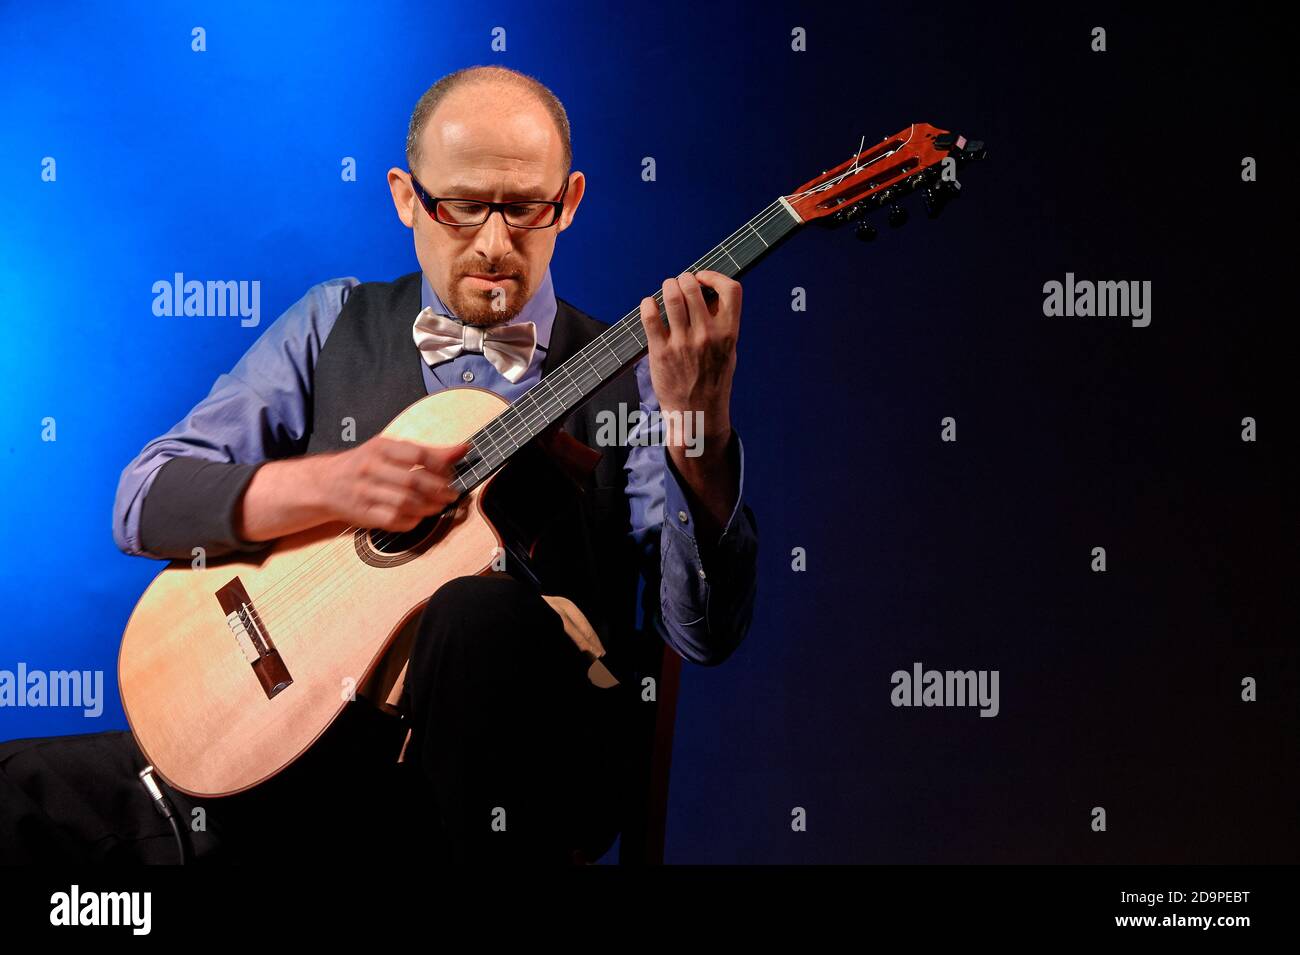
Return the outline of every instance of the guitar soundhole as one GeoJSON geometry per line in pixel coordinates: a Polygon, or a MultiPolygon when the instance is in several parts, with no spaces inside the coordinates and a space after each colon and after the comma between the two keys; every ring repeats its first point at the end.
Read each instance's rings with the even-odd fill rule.
{"type": "Polygon", "coordinates": [[[389,531],[381,529],[360,529],[355,532],[354,541],[356,551],[363,561],[374,566],[391,566],[407,562],[422,554],[446,529],[440,525],[450,522],[455,513],[454,509],[427,517],[409,531],[389,531]]]}
{"type": "Polygon", "coordinates": [[[441,517],[440,513],[426,518],[409,531],[399,532],[370,529],[369,534],[371,544],[377,552],[388,555],[400,553],[414,548],[426,538],[433,531],[441,517]]]}

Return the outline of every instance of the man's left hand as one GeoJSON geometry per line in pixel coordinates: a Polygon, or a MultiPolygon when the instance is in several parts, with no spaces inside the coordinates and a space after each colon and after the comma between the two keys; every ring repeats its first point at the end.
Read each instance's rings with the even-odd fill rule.
{"type": "Polygon", "coordinates": [[[672,421],[671,412],[702,414],[705,444],[716,443],[722,451],[730,435],[729,407],[742,303],[741,284],[717,272],[702,270],[663,280],[662,296],[668,323],[665,327],[653,296],[641,300],[641,318],[646,331],[652,382],[662,410],[672,421]],[[703,287],[711,288],[718,295],[712,303],[705,302],[703,287]]]}
{"type": "Polygon", "coordinates": [[[665,327],[653,296],[642,299],[640,312],[648,343],[651,378],[667,427],[667,453],[705,511],[698,516],[710,533],[724,525],[738,495],[738,475],[727,453],[732,433],[729,410],[743,295],[739,283],[715,271],[700,270],[663,281],[662,294],[667,323],[665,327]],[[689,437],[678,432],[688,421],[700,430],[689,437]],[[711,288],[717,295],[710,303],[704,300],[703,287],[711,288]],[[687,437],[701,446],[688,456],[687,437]]]}

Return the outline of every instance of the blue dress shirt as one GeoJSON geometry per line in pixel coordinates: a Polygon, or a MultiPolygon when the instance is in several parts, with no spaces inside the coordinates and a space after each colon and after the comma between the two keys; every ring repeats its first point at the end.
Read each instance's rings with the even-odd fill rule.
{"type": "MultiPolygon", "coordinates": [[[[352,289],[360,283],[354,278],[339,278],[314,286],[264,331],[229,373],[219,376],[207,397],[170,431],[148,443],[122,473],[114,503],[113,532],[116,545],[126,554],[163,558],[146,550],[140,539],[140,517],[145,498],[160,468],[174,456],[189,456],[215,462],[254,463],[302,454],[307,446],[315,362],[352,289]]],[[[635,542],[647,588],[659,588],[661,613],[653,623],[662,638],[686,660],[707,666],[725,661],[744,637],[752,617],[756,586],[757,527],[753,513],[744,502],[744,457],[738,433],[734,435],[740,478],[738,498],[718,538],[701,549],[695,535],[696,516],[681,478],[661,442],[638,443],[658,406],[646,355],[635,366],[643,418],[629,436],[630,449],[626,464],[631,539],[635,542]]],[[[550,270],[514,322],[535,322],[538,346],[521,380],[512,384],[480,353],[466,352],[434,366],[422,364],[428,393],[468,384],[490,390],[512,402],[538,383],[557,309],[550,270]]],[[[455,318],[425,278],[421,305],[455,318]]]]}

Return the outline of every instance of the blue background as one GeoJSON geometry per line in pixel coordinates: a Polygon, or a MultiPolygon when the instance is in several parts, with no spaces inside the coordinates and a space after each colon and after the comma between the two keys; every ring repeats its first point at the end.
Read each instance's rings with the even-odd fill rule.
{"type": "MultiPolygon", "coordinates": [[[[279,313],[314,283],[341,275],[384,281],[417,268],[409,234],[394,217],[384,175],[402,156],[410,108],[432,81],[461,66],[498,62],[538,76],[565,102],[589,194],[551,264],[559,296],[611,322],[770,202],[876,139],[922,120],[988,141],[993,159],[965,174],[963,197],[933,224],[922,217],[864,247],[849,233],[809,228],[747,276],[733,416],[747,446],[747,495],[760,524],[760,594],[754,626],[742,649],[720,669],[686,668],[678,713],[667,851],[669,861],[1258,861],[1295,858],[1295,522],[1280,513],[1294,428],[1285,338],[1295,307],[1278,305],[1293,268],[1278,240],[1285,183],[1282,29],[1217,22],[1203,33],[1091,4],[1080,10],[814,10],[783,4],[544,5],[504,1],[490,14],[453,4],[320,4],[300,11],[263,4],[5,5],[0,73],[0,307],[6,557],[0,584],[7,620],[0,668],[103,669],[112,685],[118,640],[132,606],[160,565],[118,554],[109,531],[117,475],[143,444],[178,421],[279,313]],[[1001,670],[1001,714],[890,707],[890,674],[919,660],[928,667],[1001,670]],[[1153,281],[1153,323],[1043,317],[1041,285],[1070,271],[1080,278],[1153,281]],[[188,279],[261,280],[261,326],[242,329],[237,318],[156,318],[150,286],[178,271],[188,279]],[[1240,676],[1260,679],[1260,703],[1238,702],[1240,676]],[[1107,806],[1111,832],[1088,831],[1093,805],[1107,806]],[[1241,156],[1259,159],[1261,182],[1240,182],[1241,156]],[[1260,420],[1259,443],[1238,440],[1243,415],[1260,420]],[[1110,52],[1088,51],[1094,25],[1109,28],[1110,52]],[[958,418],[958,443],[939,442],[943,416],[958,418]],[[1096,545],[1108,547],[1109,573],[1088,571],[1096,545]],[[808,52],[790,51],[791,27],[808,29],[808,52]],[[808,809],[808,832],[790,831],[793,806],[808,809]],[[807,289],[808,312],[790,311],[792,287],[807,289]],[[794,546],[808,549],[808,572],[790,571],[794,546]],[[489,49],[494,26],[507,28],[507,53],[489,49]],[[40,181],[44,156],[57,159],[57,183],[40,181]],[[40,441],[43,417],[56,418],[58,441],[40,441]],[[656,158],[658,181],[641,181],[642,157],[656,158]],[[191,52],[192,27],[205,27],[207,52],[191,52]],[[346,156],[356,157],[357,182],[340,180],[346,156]]],[[[114,685],[100,720],[61,709],[0,710],[0,740],[125,728],[114,685]]]]}

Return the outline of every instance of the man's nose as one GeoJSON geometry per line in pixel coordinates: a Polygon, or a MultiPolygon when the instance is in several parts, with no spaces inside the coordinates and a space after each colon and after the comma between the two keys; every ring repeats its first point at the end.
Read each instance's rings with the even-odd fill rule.
{"type": "Polygon", "coordinates": [[[478,230],[475,243],[476,250],[490,261],[497,262],[513,249],[513,237],[501,211],[495,209],[478,230]]]}

